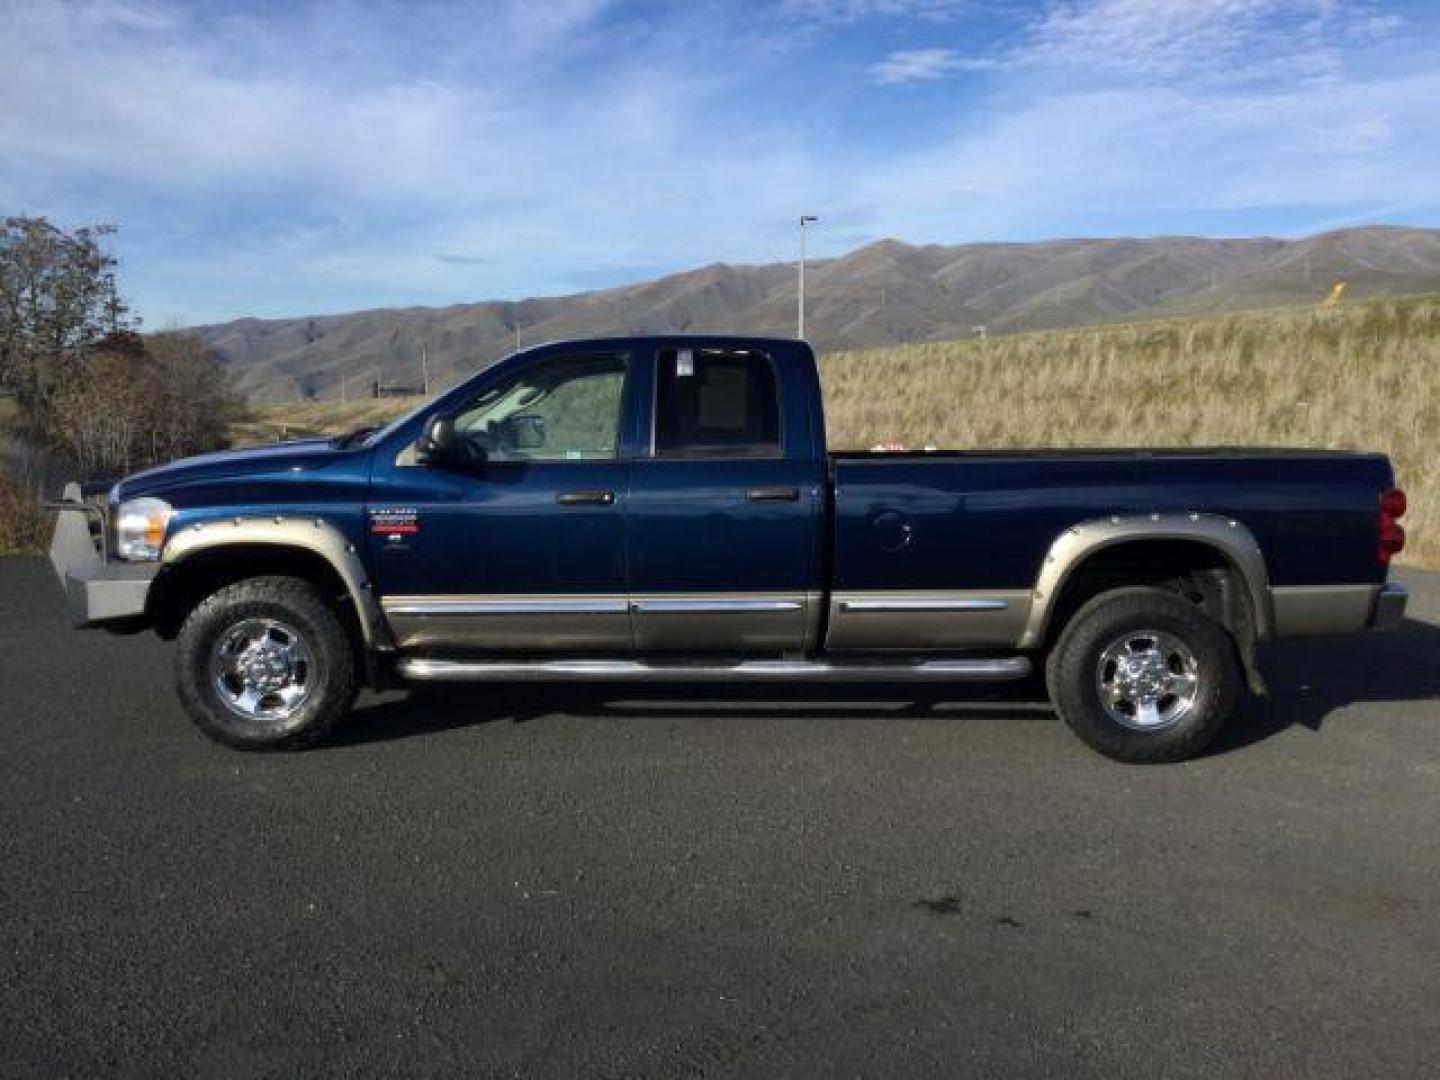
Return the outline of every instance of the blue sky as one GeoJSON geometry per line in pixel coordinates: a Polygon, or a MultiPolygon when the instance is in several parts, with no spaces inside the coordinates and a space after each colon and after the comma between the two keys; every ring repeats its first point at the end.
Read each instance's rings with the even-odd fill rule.
{"type": "Polygon", "coordinates": [[[576,0],[181,3],[170,0],[0,0],[0,213],[46,214],[60,223],[116,222],[123,287],[151,328],[247,315],[270,316],[576,292],[712,262],[770,262],[793,257],[796,214],[820,215],[812,250],[834,255],[883,236],[940,243],[1110,234],[1296,235],[1354,223],[1440,224],[1440,5],[1427,0],[776,0],[659,3],[576,0]]]}

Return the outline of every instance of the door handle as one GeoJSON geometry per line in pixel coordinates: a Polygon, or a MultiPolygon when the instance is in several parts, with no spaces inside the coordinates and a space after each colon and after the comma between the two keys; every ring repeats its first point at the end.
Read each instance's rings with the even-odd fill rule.
{"type": "Polygon", "coordinates": [[[799,490],[797,486],[785,486],[765,486],[748,489],[747,498],[751,501],[784,501],[789,502],[798,501],[799,495],[799,490]]]}
{"type": "Polygon", "coordinates": [[[615,492],[608,490],[575,490],[558,492],[555,499],[561,506],[588,505],[612,505],[615,500],[615,492]]]}

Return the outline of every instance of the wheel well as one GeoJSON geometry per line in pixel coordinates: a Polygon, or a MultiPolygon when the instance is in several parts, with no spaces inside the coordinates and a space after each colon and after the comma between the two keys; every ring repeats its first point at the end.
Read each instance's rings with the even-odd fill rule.
{"type": "Polygon", "coordinates": [[[1170,590],[1193,602],[1228,630],[1235,641],[1248,670],[1252,668],[1257,625],[1243,572],[1221,551],[1208,543],[1188,539],[1160,538],[1128,541],[1108,546],[1084,559],[1064,580],[1047,625],[1045,646],[1051,645],[1074,613],[1094,596],[1117,587],[1148,586],[1170,590]]]}
{"type": "Polygon", "coordinates": [[[172,639],[195,607],[217,591],[240,580],[262,576],[289,576],[309,581],[333,604],[359,643],[359,625],[351,598],[341,577],[334,567],[320,554],[301,548],[269,544],[229,544],[198,552],[171,566],[164,567],[152,587],[147,613],[152,624],[163,639],[172,639]]]}

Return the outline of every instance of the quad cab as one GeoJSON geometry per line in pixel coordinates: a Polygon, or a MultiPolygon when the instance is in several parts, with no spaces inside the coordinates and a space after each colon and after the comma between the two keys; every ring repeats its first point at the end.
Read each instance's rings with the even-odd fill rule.
{"type": "Polygon", "coordinates": [[[1091,747],[1121,761],[1174,761],[1195,755],[1216,736],[1247,687],[1262,688],[1256,646],[1276,638],[1353,633],[1397,624],[1407,604],[1404,589],[1386,580],[1390,559],[1403,545],[1404,499],[1382,454],[1267,449],[828,453],[815,357],[803,341],[682,335],[560,342],[517,353],[379,430],[192,458],[126,478],[105,492],[68,488],[51,553],[78,622],[124,631],[150,629],[175,642],[176,684],[188,712],[208,735],[239,749],[295,748],[319,742],[345,717],[359,688],[439,681],[874,681],[952,684],[1020,679],[1039,669],[1062,719],[1091,747]]]}

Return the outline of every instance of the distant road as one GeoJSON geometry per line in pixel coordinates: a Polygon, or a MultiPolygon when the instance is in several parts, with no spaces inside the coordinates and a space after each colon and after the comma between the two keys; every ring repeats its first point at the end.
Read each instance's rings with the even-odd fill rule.
{"type": "Polygon", "coordinates": [[[206,742],[185,720],[171,693],[167,645],[69,630],[45,563],[0,561],[0,1076],[108,1075],[937,1076],[1434,1076],[1440,1024],[1440,575],[1409,572],[1418,617],[1393,634],[1274,650],[1266,661],[1276,698],[1255,705],[1213,756],[1184,766],[1121,767],[1087,752],[1047,711],[1012,700],[953,703],[882,687],[823,701],[810,689],[493,688],[470,694],[368,697],[338,744],[298,755],[242,756],[206,742]]]}

